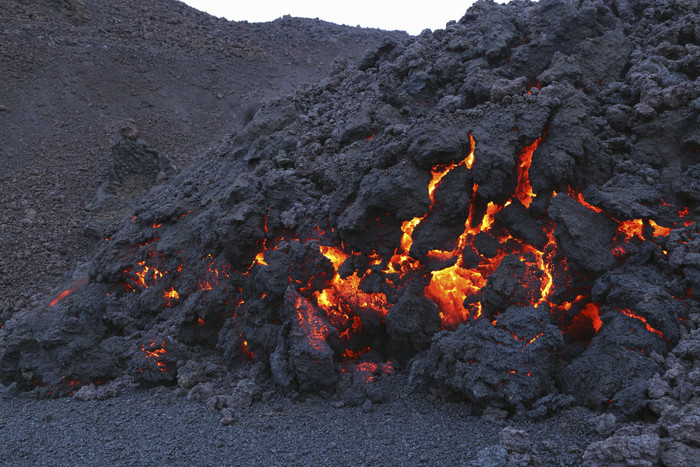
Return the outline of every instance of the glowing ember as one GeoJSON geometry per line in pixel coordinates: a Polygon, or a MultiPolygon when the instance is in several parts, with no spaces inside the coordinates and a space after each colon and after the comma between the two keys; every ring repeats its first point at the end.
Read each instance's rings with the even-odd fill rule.
{"type": "Polygon", "coordinates": [[[171,306],[173,300],[179,299],[179,295],[177,291],[172,287],[168,290],[164,290],[164,292],[163,296],[165,300],[165,306],[167,307],[171,306]]]}
{"type": "Polygon", "coordinates": [[[544,335],[544,333],[540,333],[534,337],[527,342],[526,346],[529,345],[533,344],[535,341],[543,335],[544,335]]]}
{"type": "Polygon", "coordinates": [[[324,350],[327,346],[326,340],[330,330],[328,325],[321,317],[317,315],[312,305],[301,296],[297,296],[295,305],[299,326],[304,332],[307,338],[309,345],[320,351],[324,350]]]}
{"type": "Polygon", "coordinates": [[[152,341],[148,346],[148,351],[142,343],[141,348],[146,358],[155,361],[158,366],[162,372],[168,372],[167,368],[164,362],[160,360],[161,356],[166,353],[165,347],[166,343],[164,339],[160,346],[156,346],[156,341],[152,341]]]}
{"type": "MultiPolygon", "coordinates": [[[[687,207],[683,207],[682,209],[677,212],[677,213],[680,218],[684,218],[688,216],[689,214],[689,208],[687,207]]],[[[684,226],[689,226],[694,223],[692,219],[684,219],[683,222],[684,226]]]]}
{"type": "Polygon", "coordinates": [[[612,254],[617,258],[621,259],[625,257],[628,253],[627,249],[622,245],[617,245],[611,249],[612,254]]]}
{"type": "Polygon", "coordinates": [[[251,267],[255,265],[255,264],[266,265],[268,264],[264,261],[264,251],[257,254],[251,267]]]}
{"type": "Polygon", "coordinates": [[[349,349],[344,353],[343,352],[342,356],[348,359],[356,360],[360,358],[361,355],[370,351],[370,347],[367,347],[363,348],[358,351],[354,351],[349,349]]]}
{"type": "Polygon", "coordinates": [[[205,277],[198,280],[198,290],[211,290],[216,287],[228,286],[226,279],[230,278],[229,270],[229,266],[227,263],[217,267],[211,254],[207,254],[201,261],[209,263],[206,266],[205,277]]]}
{"type": "MultiPolygon", "coordinates": [[[[532,89],[534,89],[541,90],[539,81],[534,82],[534,83],[527,86],[527,92],[530,96],[531,94],[532,89]]],[[[527,40],[526,41],[527,43],[527,40]]]]}
{"type": "Polygon", "coordinates": [[[146,265],[146,261],[137,261],[138,270],[132,270],[131,268],[127,268],[124,272],[125,274],[129,274],[132,281],[138,286],[142,288],[148,288],[152,285],[157,284],[158,280],[168,271],[161,271],[154,267],[146,265]]]}
{"type": "Polygon", "coordinates": [[[249,359],[254,360],[254,353],[249,350],[248,346],[248,342],[247,340],[243,340],[242,344],[242,350],[243,352],[249,359]]]}
{"type": "Polygon", "coordinates": [[[393,363],[389,361],[385,363],[367,362],[363,362],[355,364],[354,363],[343,369],[345,373],[352,371],[358,374],[365,383],[374,383],[375,375],[380,374],[385,374],[389,375],[393,373],[393,363]]]}

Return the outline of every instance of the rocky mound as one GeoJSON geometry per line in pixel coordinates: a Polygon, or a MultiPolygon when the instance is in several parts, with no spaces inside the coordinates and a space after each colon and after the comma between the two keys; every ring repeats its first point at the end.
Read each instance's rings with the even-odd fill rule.
{"type": "Polygon", "coordinates": [[[291,92],[304,83],[317,82],[346,60],[355,60],[387,34],[404,39],[407,34],[340,26],[320,21],[286,17],[270,23],[252,24],[218,19],[173,0],[8,0],[0,10],[0,116],[0,192],[0,274],[3,286],[0,290],[0,324],[13,313],[32,308],[47,300],[64,276],[92,254],[91,242],[84,237],[84,210],[106,176],[111,145],[122,126],[131,121],[151,147],[180,167],[188,164],[214,142],[247,123],[259,102],[291,92]]]}
{"type": "Polygon", "coordinates": [[[514,413],[537,418],[574,403],[636,417],[649,409],[648,380],[665,373],[670,358],[686,376],[697,363],[698,292],[700,288],[699,178],[700,38],[698,2],[650,2],[544,0],[503,5],[480,1],[448,28],[402,42],[387,38],[354,65],[305,90],[262,106],[245,128],[211,149],[205,160],[157,188],[102,246],[97,256],[51,304],[9,320],[0,333],[0,381],[42,394],[64,394],[90,382],[98,386],[127,377],[144,385],[176,383],[225,407],[208,381],[221,388],[234,383],[236,397],[256,397],[249,380],[289,390],[343,394],[347,401],[380,400],[384,374],[406,368],[415,387],[468,402],[475,411],[514,413]]]}

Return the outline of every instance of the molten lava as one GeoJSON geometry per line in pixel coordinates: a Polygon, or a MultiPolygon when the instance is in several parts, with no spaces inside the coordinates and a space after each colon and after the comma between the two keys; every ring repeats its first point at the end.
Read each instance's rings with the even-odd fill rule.
{"type": "Polygon", "coordinates": [[[640,219],[635,219],[622,222],[621,221],[617,234],[623,236],[625,241],[628,241],[633,238],[636,237],[644,241],[643,232],[643,221],[640,219]]]}
{"type": "Polygon", "coordinates": [[[518,177],[518,184],[515,193],[515,197],[528,209],[533,199],[536,195],[532,190],[530,182],[529,173],[532,162],[533,155],[543,137],[540,137],[532,143],[524,148],[519,157],[519,162],[517,171],[518,177]]]}
{"type": "Polygon", "coordinates": [[[472,134],[469,135],[470,141],[470,151],[466,158],[458,163],[453,163],[445,165],[434,166],[431,172],[432,178],[429,184],[428,191],[429,197],[431,201],[431,210],[433,207],[435,202],[434,197],[434,191],[439,185],[444,176],[453,169],[460,165],[464,165],[469,170],[471,170],[475,159],[475,150],[476,144],[472,134]]]}
{"type": "Polygon", "coordinates": [[[155,340],[146,346],[142,344],[141,349],[147,359],[149,359],[155,362],[162,372],[168,372],[167,368],[165,364],[160,357],[166,353],[165,345],[167,344],[164,340],[159,346],[155,340]]]}
{"type": "MultiPolygon", "coordinates": [[[[578,314],[574,316],[568,329],[575,339],[588,343],[594,337],[602,326],[602,321],[600,317],[601,306],[592,302],[588,302],[581,310],[578,314]]],[[[573,303],[566,303],[561,307],[568,311],[574,303],[579,303],[591,299],[583,296],[578,296],[573,303]]]]}
{"type": "Polygon", "coordinates": [[[147,288],[158,283],[158,279],[162,278],[168,271],[160,271],[154,266],[147,265],[145,261],[138,261],[137,263],[138,269],[127,268],[123,273],[130,275],[130,278],[134,284],[142,288],[147,288]]]}
{"type": "Polygon", "coordinates": [[[465,322],[471,317],[475,319],[481,315],[481,303],[476,301],[470,305],[469,309],[465,308],[463,304],[467,297],[478,294],[486,284],[486,278],[480,271],[465,269],[456,264],[450,267],[432,273],[430,284],[424,290],[425,295],[433,301],[438,307],[444,328],[454,328],[459,324],[465,322]]]}
{"type": "Polygon", "coordinates": [[[389,306],[383,293],[367,293],[360,290],[360,283],[361,279],[356,272],[352,275],[342,279],[338,273],[338,268],[351,256],[336,248],[321,245],[320,249],[322,254],[331,261],[335,270],[335,274],[328,287],[322,290],[316,291],[312,296],[320,308],[324,310],[329,321],[339,332],[341,338],[349,340],[352,336],[362,331],[363,327],[362,320],[355,314],[359,311],[375,313],[384,318],[388,312],[389,306]]]}
{"type": "MultiPolygon", "coordinates": [[[[471,318],[475,319],[481,316],[481,305],[478,295],[485,286],[489,274],[493,272],[508,253],[518,253],[518,251],[507,252],[501,249],[494,258],[484,258],[476,268],[468,269],[463,263],[463,255],[465,248],[473,246],[474,237],[481,232],[489,232],[495,220],[494,216],[504,207],[510,204],[512,199],[502,206],[490,202],[480,222],[475,226],[475,206],[472,202],[464,233],[459,238],[453,251],[430,251],[428,258],[438,258],[444,261],[453,260],[454,264],[439,271],[432,272],[430,284],[424,288],[424,294],[438,306],[444,328],[453,328],[471,318]]],[[[527,262],[527,258],[534,258],[533,264],[543,272],[544,279],[541,283],[539,298],[534,305],[539,305],[547,298],[553,283],[553,278],[548,259],[554,254],[556,247],[552,225],[547,228],[548,243],[542,252],[522,241],[514,241],[520,248],[521,257],[527,262]]],[[[518,176],[518,184],[513,197],[528,207],[535,196],[529,181],[529,170],[534,152],[541,141],[540,137],[524,149],[519,155],[518,176]]],[[[412,244],[413,227],[409,232],[404,230],[403,248],[412,244]]],[[[497,239],[504,245],[508,240],[515,240],[507,233],[497,239]]],[[[476,197],[479,187],[475,184],[472,199],[476,197]]],[[[469,155],[473,164],[474,146],[469,155]]],[[[424,218],[416,218],[419,222],[424,218]]]]}
{"type": "Polygon", "coordinates": [[[570,186],[568,190],[568,195],[573,198],[577,200],[580,204],[588,209],[597,213],[604,212],[601,208],[594,206],[584,200],[583,194],[579,192],[575,192],[570,186]]]}
{"type": "Polygon", "coordinates": [[[672,229],[670,228],[661,226],[652,220],[649,221],[649,222],[654,231],[654,236],[662,236],[664,237],[669,235],[672,229]]]}
{"type": "Polygon", "coordinates": [[[626,316],[633,318],[641,322],[645,326],[646,330],[657,335],[662,338],[664,337],[662,332],[650,326],[645,318],[639,315],[634,313],[628,309],[621,309],[620,312],[626,316]]]}
{"type": "Polygon", "coordinates": [[[170,307],[172,305],[173,301],[179,299],[179,295],[177,291],[172,287],[168,290],[164,290],[163,296],[165,300],[165,305],[166,307],[170,307]]]}

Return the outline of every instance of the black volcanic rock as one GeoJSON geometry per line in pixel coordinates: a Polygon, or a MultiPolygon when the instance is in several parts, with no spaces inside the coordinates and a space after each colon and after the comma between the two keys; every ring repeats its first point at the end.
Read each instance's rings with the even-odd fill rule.
{"type": "Polygon", "coordinates": [[[440,330],[441,324],[437,306],[426,297],[405,293],[391,309],[386,318],[387,332],[397,346],[408,346],[413,351],[427,348],[433,335],[440,330]]]}
{"type": "Polygon", "coordinates": [[[567,257],[586,270],[600,272],[610,270],[615,264],[615,259],[609,248],[617,227],[616,223],[601,213],[593,212],[566,195],[558,194],[551,202],[548,213],[557,224],[554,234],[561,245],[567,257]]]}
{"type": "Polygon", "coordinates": [[[548,323],[548,311],[546,307],[536,308],[511,307],[501,314],[496,325],[484,320],[461,326],[454,332],[442,332],[436,336],[430,349],[414,363],[411,374],[415,384],[420,384],[421,380],[434,381],[446,396],[453,392],[482,409],[488,405],[510,409],[517,407],[533,407],[537,400],[554,391],[554,383],[551,379],[557,369],[557,354],[563,345],[561,334],[556,327],[548,323]]]}
{"type": "Polygon", "coordinates": [[[654,186],[640,176],[636,176],[625,174],[618,174],[600,187],[591,186],[584,193],[586,199],[591,203],[604,209],[612,215],[621,220],[653,217],[657,214],[649,205],[659,204],[662,196],[654,186]]]}
{"type": "MultiPolygon", "coordinates": [[[[68,288],[52,305],[9,320],[0,332],[0,379],[20,382],[25,387],[132,375],[140,370],[160,371],[163,384],[177,379],[170,354],[179,359],[196,350],[228,370],[219,376],[222,383],[240,368],[255,367],[261,383],[296,391],[368,392],[357,388],[407,362],[415,386],[469,402],[476,408],[540,417],[573,401],[634,416],[646,409],[646,381],[661,370],[660,363],[698,324],[698,208],[693,189],[697,150],[690,123],[697,121],[696,33],[687,29],[687,15],[697,18],[697,5],[585,1],[549,0],[534,4],[477,2],[460,21],[403,42],[386,40],[358,63],[296,94],[263,104],[249,124],[214,147],[201,161],[152,191],[92,260],[88,284],[68,288]],[[673,140],[652,161],[647,155],[664,142],[657,137],[667,125],[673,140]],[[50,328],[41,321],[48,312],[52,315],[50,328]]],[[[151,374],[141,384],[158,382],[151,374]]]]}
{"type": "Polygon", "coordinates": [[[434,206],[426,218],[414,230],[414,242],[411,249],[411,254],[417,258],[423,258],[431,250],[448,250],[452,248],[463,231],[465,219],[468,217],[473,189],[471,174],[464,165],[460,165],[445,175],[434,192],[434,206]]]}
{"type": "Polygon", "coordinates": [[[541,284],[541,272],[527,263],[521,258],[515,255],[509,255],[502,260],[497,268],[488,278],[484,291],[483,306],[485,316],[490,317],[498,312],[504,311],[511,306],[518,305],[522,306],[535,301],[538,297],[541,284]]]}

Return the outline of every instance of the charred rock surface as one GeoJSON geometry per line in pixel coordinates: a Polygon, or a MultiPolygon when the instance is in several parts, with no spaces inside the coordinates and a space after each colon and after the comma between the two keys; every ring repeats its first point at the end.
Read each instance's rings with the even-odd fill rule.
{"type": "MultiPolygon", "coordinates": [[[[240,366],[253,366],[258,381],[296,391],[337,391],[354,403],[379,401],[382,375],[406,367],[415,386],[469,402],[475,410],[540,417],[576,402],[631,417],[652,409],[651,395],[666,392],[663,387],[648,385],[677,350],[692,368],[699,316],[700,248],[697,189],[698,53],[697,2],[620,2],[543,0],[535,4],[477,2],[459,22],[402,43],[388,38],[354,65],[301,92],[263,105],[246,127],[210,150],[206,164],[192,167],[155,189],[104,245],[90,266],[86,283],[73,284],[50,305],[10,320],[0,332],[0,381],[36,391],[67,393],[73,381],[97,383],[127,375],[145,384],[176,382],[191,354],[221,362],[223,381],[240,366]]],[[[661,458],[663,446],[642,440],[661,458]]]]}

